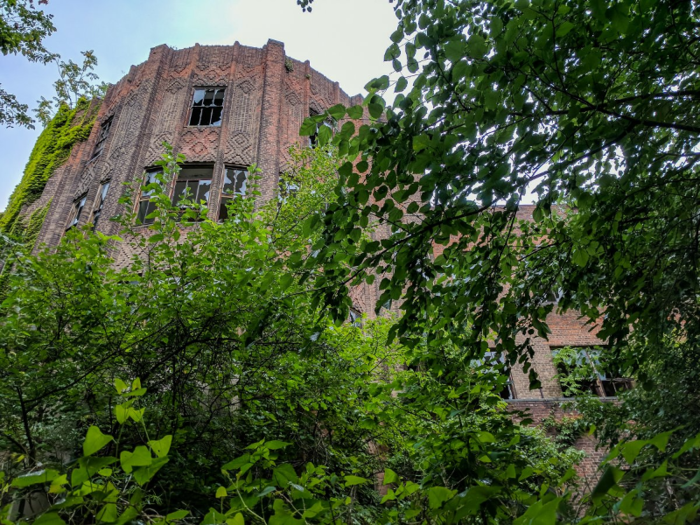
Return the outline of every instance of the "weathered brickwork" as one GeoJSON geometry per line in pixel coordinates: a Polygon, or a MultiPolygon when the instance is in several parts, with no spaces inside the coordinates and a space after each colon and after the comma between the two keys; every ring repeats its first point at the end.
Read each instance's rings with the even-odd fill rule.
{"type": "MultiPolygon", "coordinates": [[[[349,97],[338,85],[310,67],[309,63],[287,57],[282,43],[271,40],[261,49],[235,44],[231,46],[199,46],[178,50],[163,45],[153,48],[147,61],[131,68],[128,74],[108,90],[89,140],[76,146],[67,162],[54,173],[37,205],[52,202],[36,245],[55,246],[64,234],[70,212],[77,198],[87,194],[86,206],[80,217],[78,227],[90,221],[102,183],[110,181],[101,216],[107,218],[124,212],[119,202],[125,182],[131,182],[160,157],[166,140],[191,163],[207,163],[214,166],[209,212],[210,219],[216,219],[226,166],[245,167],[255,164],[262,170],[261,200],[275,199],[281,173],[289,166],[289,146],[296,143],[303,144],[309,139],[299,137],[299,127],[310,112],[319,113],[338,103],[350,106],[361,102],[361,96],[349,97]],[[189,116],[195,88],[225,87],[221,126],[189,126],[189,116]],[[93,158],[101,127],[111,118],[111,124],[101,154],[93,158]]],[[[557,411],[562,393],[557,380],[551,350],[563,346],[588,346],[601,343],[594,334],[575,314],[553,315],[548,320],[552,333],[547,340],[535,338],[533,365],[542,382],[542,388],[530,391],[527,376],[517,368],[512,373],[517,409],[529,409],[537,421],[557,411]]],[[[351,290],[354,305],[359,311],[372,315],[379,295],[377,285],[364,286],[351,290]]],[[[587,437],[580,445],[592,454],[585,467],[592,472],[600,457],[593,450],[594,441],[587,437]]],[[[101,218],[98,229],[108,235],[118,233],[119,225],[101,218]]],[[[531,219],[532,207],[522,206],[518,218],[531,219]]],[[[122,249],[116,261],[127,261],[133,256],[122,249]]],[[[389,234],[385,226],[377,231],[378,236],[389,234]]]]}

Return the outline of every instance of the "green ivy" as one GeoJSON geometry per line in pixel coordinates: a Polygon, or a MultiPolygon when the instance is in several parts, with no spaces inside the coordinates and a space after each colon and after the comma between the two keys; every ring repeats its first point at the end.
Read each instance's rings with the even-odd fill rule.
{"type": "Polygon", "coordinates": [[[39,137],[33,149],[21,180],[15,189],[4,213],[0,218],[0,232],[22,239],[31,237],[35,240],[41,225],[38,221],[40,215],[46,216],[46,210],[39,214],[35,212],[26,224],[26,228],[32,227],[32,232],[25,231],[24,221],[19,220],[23,206],[30,204],[40,197],[48,181],[56,169],[66,161],[75,145],[86,140],[90,135],[100,103],[96,102],[92,103],[85,99],[80,99],[74,108],[64,105],[60,107],[56,115],[46,127],[39,137]]]}

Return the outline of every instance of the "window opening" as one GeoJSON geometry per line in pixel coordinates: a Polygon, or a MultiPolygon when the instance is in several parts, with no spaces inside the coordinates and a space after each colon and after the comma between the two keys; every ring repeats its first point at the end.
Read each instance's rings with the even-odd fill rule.
{"type": "Polygon", "coordinates": [[[111,182],[107,181],[102,184],[99,192],[97,198],[94,208],[92,219],[93,231],[95,231],[99,220],[102,213],[107,193],[111,182]]]}
{"type": "Polygon", "coordinates": [[[194,93],[189,122],[189,126],[220,126],[221,124],[225,88],[197,88],[194,93]]]}
{"type": "Polygon", "coordinates": [[[99,133],[97,142],[94,149],[91,159],[98,157],[102,152],[112,124],[112,117],[110,116],[101,126],[99,133]]]}
{"type": "Polygon", "coordinates": [[[351,324],[355,327],[362,328],[363,324],[362,319],[362,315],[360,311],[353,307],[351,307],[349,311],[349,320],[351,324]]]}
{"type": "Polygon", "coordinates": [[[71,211],[66,229],[67,231],[73,227],[78,225],[79,221],[87,199],[87,192],[74,201],[71,211]]]}
{"type": "Polygon", "coordinates": [[[148,218],[148,217],[155,209],[155,204],[150,199],[154,191],[155,190],[145,190],[144,188],[149,185],[158,182],[157,175],[162,173],[160,169],[146,170],[146,177],[143,184],[139,199],[139,204],[137,218],[141,224],[150,224],[154,222],[154,217],[148,218]]]}
{"type": "MultiPolygon", "coordinates": [[[[209,202],[213,172],[213,166],[205,166],[201,167],[185,167],[180,170],[175,185],[172,202],[175,207],[180,201],[186,198],[195,203],[207,206],[209,202]]],[[[180,206],[183,212],[187,208],[180,206]]]]}
{"type": "Polygon", "coordinates": [[[219,211],[219,221],[223,221],[229,218],[228,205],[236,195],[243,196],[246,194],[247,178],[248,175],[246,170],[241,168],[226,168],[224,176],[224,183],[223,190],[221,195],[219,211]]]}
{"type": "Polygon", "coordinates": [[[552,350],[553,360],[558,373],[557,375],[564,397],[573,397],[586,393],[590,393],[599,397],[615,397],[621,392],[632,388],[632,380],[623,376],[622,372],[609,363],[604,363],[601,359],[600,350],[596,348],[584,347],[564,347],[552,350]]]}

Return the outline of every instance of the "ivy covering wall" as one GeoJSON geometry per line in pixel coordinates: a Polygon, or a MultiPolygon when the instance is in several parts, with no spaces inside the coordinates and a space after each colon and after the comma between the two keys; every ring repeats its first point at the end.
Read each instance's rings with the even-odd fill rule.
{"type": "Polygon", "coordinates": [[[0,218],[0,233],[8,234],[25,244],[34,243],[48,210],[48,204],[32,213],[30,217],[22,219],[20,213],[23,207],[37,200],[41,195],[48,181],[58,167],[66,161],[75,145],[86,140],[90,135],[100,104],[98,100],[90,101],[81,98],[73,109],[65,105],[61,106],[55,116],[40,135],[33,149],[20,182],[12,194],[6,209],[0,218]]]}

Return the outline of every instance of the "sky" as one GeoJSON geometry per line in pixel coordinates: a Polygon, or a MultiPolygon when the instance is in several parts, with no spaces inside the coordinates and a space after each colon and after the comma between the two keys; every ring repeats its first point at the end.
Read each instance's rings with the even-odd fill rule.
{"type": "MultiPolygon", "coordinates": [[[[81,61],[81,51],[93,50],[99,61],[96,71],[102,81],[114,83],[127,73],[131,65],[146,61],[151,48],[163,44],[182,49],[198,43],[204,45],[231,45],[237,41],[245,45],[262,47],[270,38],[284,42],[287,55],[299,60],[309,60],[313,68],[335,81],[350,95],[364,93],[363,87],[370,79],[392,72],[391,65],[383,61],[384,52],[390,43],[389,36],[395,29],[397,21],[388,0],[315,0],[312,13],[303,13],[294,0],[51,0],[42,8],[53,15],[57,31],[45,41],[46,47],[66,60],[81,61]]],[[[49,99],[53,94],[53,82],[59,77],[56,66],[30,63],[23,56],[0,56],[0,85],[32,109],[41,95],[49,99]]],[[[39,123],[36,130],[0,127],[0,158],[4,161],[0,183],[0,211],[5,208],[11,193],[21,177],[32,148],[41,130],[39,123]]]]}

